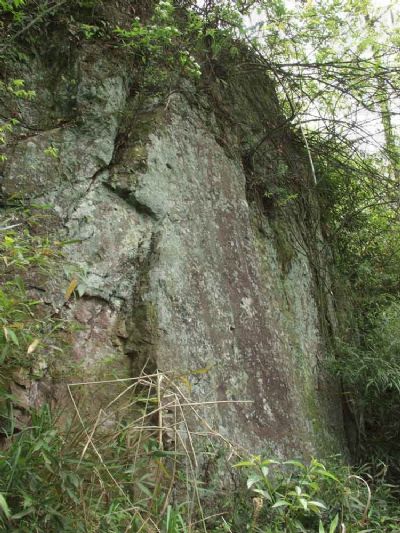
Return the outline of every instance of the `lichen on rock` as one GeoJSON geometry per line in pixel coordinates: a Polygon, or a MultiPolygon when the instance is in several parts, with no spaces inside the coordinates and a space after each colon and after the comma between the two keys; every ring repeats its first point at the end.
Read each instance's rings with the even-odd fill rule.
{"type": "MultiPolygon", "coordinates": [[[[53,232],[72,243],[66,247],[66,261],[73,266],[81,287],[68,302],[63,301],[63,290],[70,280],[65,272],[47,283],[47,297],[67,318],[80,324],[70,337],[72,358],[92,381],[108,375],[126,377],[146,367],[188,376],[188,392],[195,401],[217,402],[201,411],[210,424],[227,438],[249,450],[272,449],[277,455],[310,454],[327,445],[339,450],[342,445],[340,403],[335,385],[329,386],[321,368],[327,341],[320,320],[327,315],[318,296],[322,277],[329,286],[319,234],[308,231],[307,218],[318,228],[318,207],[310,191],[310,176],[304,151],[285,129],[277,133],[246,160],[245,155],[264,133],[263,123],[282,119],[272,85],[262,78],[263,87],[255,93],[255,80],[235,80],[200,95],[193,86],[171,93],[166,101],[140,94],[140,88],[133,89],[132,67],[120,51],[102,54],[101,44],[83,44],[71,54],[72,64],[58,64],[59,77],[68,80],[60,96],[70,92],[70,102],[57,102],[54,94],[42,93],[39,101],[25,108],[26,120],[36,123],[39,106],[43,128],[30,136],[21,135],[13,144],[3,170],[3,191],[6,197],[17,193],[51,205],[61,224],[53,232]],[[49,145],[56,147],[56,158],[45,154],[49,145]]],[[[50,78],[52,67],[44,50],[24,72],[33,87],[50,78]]]]}

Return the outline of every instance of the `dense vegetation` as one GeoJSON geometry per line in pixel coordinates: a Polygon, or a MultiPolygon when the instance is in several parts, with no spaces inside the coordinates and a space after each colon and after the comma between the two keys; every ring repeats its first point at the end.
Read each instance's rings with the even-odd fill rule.
{"type": "MultiPolygon", "coordinates": [[[[236,458],[236,471],[246,473],[233,497],[218,493],[228,511],[221,517],[196,516],[189,503],[171,504],[169,498],[171,480],[184,485],[191,478],[177,459],[164,455],[148,431],[133,451],[140,459],[136,472],[129,467],[133,449],[125,427],[118,428],[112,445],[104,440],[83,459],[80,448],[72,446],[83,436],[79,431],[60,432],[47,408],[32,414],[32,429],[15,432],[11,393],[7,385],[10,374],[31,366],[31,359],[40,344],[55,352],[62,347],[65,325],[54,315],[44,313],[37,301],[31,299],[24,280],[26,275],[49,276],[67,243],[52,242],[38,230],[38,218],[46,217],[46,206],[29,206],[14,198],[13,223],[17,212],[18,226],[8,227],[9,209],[1,229],[2,285],[0,292],[0,411],[2,431],[10,442],[0,454],[0,525],[6,531],[196,531],[316,531],[323,532],[400,531],[400,510],[396,501],[399,473],[400,343],[400,243],[399,204],[400,152],[397,121],[400,80],[400,26],[396,7],[377,8],[370,0],[330,0],[287,3],[281,0],[121,2],[121,8],[134,7],[130,22],[111,24],[103,15],[108,3],[95,0],[0,0],[1,60],[4,66],[24,58],[26,47],[38,45],[58,25],[65,27],[71,40],[102,40],[110,46],[127,48],[142,76],[143,90],[167,96],[185,77],[200,86],[207,75],[223,85],[232,70],[252,67],[274,81],[286,118],[277,128],[290,127],[305,146],[322,210],[321,222],[334,258],[337,308],[342,324],[333,344],[329,370],[340,377],[349,425],[353,428],[350,444],[355,466],[353,472],[337,464],[278,462],[265,458],[236,458]],[[99,449],[106,450],[99,465],[99,449]],[[144,469],[158,472],[149,476],[144,469]]],[[[8,79],[6,67],[0,83],[1,99],[9,102],[10,113],[0,117],[0,144],[5,145],[19,128],[18,101],[35,98],[24,80],[8,79]]],[[[258,144],[246,148],[245,161],[252,162],[271,131],[267,124],[258,144]]],[[[156,385],[151,384],[145,403],[139,393],[139,408],[145,414],[157,400],[156,385]]],[[[287,202],[291,197],[290,183],[281,188],[287,202]]],[[[201,486],[195,496],[199,499],[210,497],[201,486]]],[[[213,450],[213,461],[218,459],[220,451],[213,450]]],[[[58,157],[50,147],[48,157],[58,157]]]]}

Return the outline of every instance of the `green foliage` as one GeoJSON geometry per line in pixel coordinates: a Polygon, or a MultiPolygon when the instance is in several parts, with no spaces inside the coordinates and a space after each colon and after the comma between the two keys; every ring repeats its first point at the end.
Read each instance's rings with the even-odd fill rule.
{"type": "Polygon", "coordinates": [[[64,345],[62,340],[65,330],[69,330],[64,321],[39,299],[33,296],[30,286],[39,287],[44,284],[50,275],[55,265],[62,257],[61,251],[63,243],[50,241],[46,236],[33,233],[36,224],[43,223],[44,209],[38,207],[34,210],[23,207],[18,209],[18,223],[5,226],[0,232],[0,276],[2,280],[0,291],[0,434],[10,435],[15,431],[14,407],[19,405],[19,401],[11,394],[10,385],[17,374],[25,378],[38,379],[42,378],[47,369],[63,351],[64,345]],[[25,217],[28,217],[32,232],[28,230],[25,217]]]}
{"type": "Polygon", "coordinates": [[[58,148],[57,148],[52,145],[51,145],[44,150],[44,153],[50,157],[57,159],[59,155],[59,151],[58,148]]]}
{"type": "Polygon", "coordinates": [[[292,461],[281,462],[267,459],[263,459],[259,456],[254,456],[250,460],[238,463],[236,467],[249,469],[251,473],[247,479],[247,487],[263,501],[263,516],[256,517],[255,523],[260,521],[269,523],[270,531],[280,531],[284,529],[289,532],[317,530],[320,523],[330,523],[336,519],[336,515],[329,517],[327,505],[319,498],[328,487],[332,494],[342,488],[338,479],[320,463],[314,460],[307,466],[300,462],[292,461]]]}
{"type": "Polygon", "coordinates": [[[63,442],[52,425],[48,410],[44,410],[37,414],[33,413],[32,428],[23,432],[6,451],[0,453],[0,489],[7,504],[8,513],[4,513],[0,518],[0,522],[5,530],[32,531],[40,531],[39,526],[52,528],[57,523],[59,527],[68,526],[67,522],[74,519],[68,516],[63,517],[60,510],[66,501],[69,508],[79,501],[79,481],[74,474],[73,467],[63,456],[63,442]]]}
{"type": "Polygon", "coordinates": [[[2,367],[1,376],[5,369],[17,368],[21,366],[30,367],[33,359],[38,352],[51,342],[52,337],[59,328],[59,323],[43,310],[40,301],[29,298],[24,275],[29,270],[30,280],[39,279],[44,275],[48,275],[51,265],[60,255],[60,245],[49,242],[47,238],[31,235],[28,230],[15,230],[4,231],[0,238],[0,252],[2,256],[0,271],[3,281],[3,285],[0,290],[0,356],[2,367]],[[42,313],[34,312],[41,305],[42,313]]]}
{"type": "Polygon", "coordinates": [[[355,418],[357,428],[358,446],[357,454],[362,458],[376,461],[381,460],[388,462],[391,466],[390,475],[398,477],[399,473],[396,459],[400,453],[400,447],[398,439],[399,429],[399,422],[397,414],[400,408],[400,339],[399,335],[400,325],[400,305],[398,301],[376,308],[374,315],[368,314],[368,324],[364,325],[360,342],[338,342],[339,358],[332,362],[332,368],[341,379],[343,383],[344,393],[355,418]]]}
{"type": "MultiPolygon", "coordinates": [[[[36,96],[35,91],[26,89],[24,80],[20,79],[13,79],[6,83],[0,80],[0,97],[8,99],[8,103],[16,102],[19,100],[32,100],[36,96]]],[[[4,148],[15,127],[19,124],[19,120],[14,117],[0,117],[0,150],[4,148]]],[[[6,156],[0,152],[0,163],[6,160],[6,156]]]]}
{"type": "Polygon", "coordinates": [[[175,8],[171,0],[160,0],[154,9],[154,12],[149,22],[144,25],[137,16],[133,21],[129,30],[118,27],[115,30],[116,35],[120,38],[124,46],[133,50],[140,58],[144,64],[155,63],[160,67],[172,68],[176,71],[179,67],[182,73],[195,78],[199,77],[201,73],[199,65],[189,50],[185,48],[185,40],[183,32],[179,29],[175,15],[175,8]]]}
{"type": "Polygon", "coordinates": [[[361,475],[353,473],[350,469],[335,464],[329,471],[323,463],[313,459],[308,465],[296,460],[282,461],[264,459],[260,456],[253,456],[248,460],[242,461],[234,466],[247,471],[247,487],[253,493],[254,511],[250,530],[255,532],[276,533],[283,531],[290,533],[301,532],[336,533],[340,531],[346,531],[350,533],[396,531],[400,522],[400,511],[397,501],[388,491],[390,487],[381,480],[373,485],[373,492],[371,497],[371,488],[361,475]],[[386,508],[381,507],[383,501],[386,508]]]}
{"type": "Polygon", "coordinates": [[[356,430],[351,445],[358,460],[365,462],[382,460],[388,463],[390,475],[398,477],[398,459],[400,451],[397,437],[400,427],[396,413],[399,406],[399,375],[398,329],[399,325],[400,227],[398,217],[397,183],[386,172],[384,162],[378,154],[355,156],[349,144],[336,142],[315,145],[316,167],[320,178],[319,187],[327,236],[334,253],[338,279],[337,296],[338,310],[344,309],[347,318],[342,319],[342,338],[336,341],[336,359],[330,364],[331,368],[340,378],[343,384],[344,400],[356,430]],[[340,291],[347,292],[351,287],[351,293],[342,296],[340,291]]]}
{"type": "MultiPolygon", "coordinates": [[[[193,476],[191,459],[184,447],[167,449],[160,445],[159,431],[155,431],[151,416],[159,411],[159,400],[151,383],[151,376],[143,376],[149,390],[144,389],[134,381],[125,387],[119,379],[113,384],[118,386],[115,399],[93,416],[75,403],[77,416],[67,422],[64,413],[60,420],[54,419],[47,407],[31,412],[32,421],[30,425],[10,438],[0,453],[0,526],[6,531],[35,532],[77,531],[88,532],[109,531],[115,533],[131,531],[183,533],[207,530],[200,498],[193,499],[192,492],[203,484],[193,476]],[[122,420],[120,414],[130,415],[129,420],[122,420]],[[144,424],[148,415],[150,426],[144,424]]],[[[86,391],[75,388],[70,397],[75,398],[86,391]]]]}
{"type": "Polygon", "coordinates": [[[21,20],[22,16],[22,12],[26,2],[25,0],[0,0],[0,15],[3,13],[11,14],[16,21],[21,20]]]}
{"type": "Polygon", "coordinates": [[[82,23],[81,25],[80,23],[80,28],[83,33],[84,37],[89,40],[89,39],[93,39],[101,36],[102,34],[102,28],[96,25],[82,23]]]}
{"type": "MultiPolygon", "coordinates": [[[[57,427],[49,412],[45,406],[41,411],[32,413],[32,424],[13,439],[10,447],[0,453],[0,492],[2,496],[0,523],[4,531],[18,531],[22,533],[63,531],[67,533],[105,530],[116,533],[124,531],[128,524],[135,524],[133,505],[129,505],[129,499],[110,478],[105,475],[104,467],[98,463],[98,456],[89,453],[84,459],[80,458],[77,444],[82,434],[63,434],[57,427]]],[[[115,457],[114,462],[109,461],[113,476],[122,484],[131,477],[127,470],[127,465],[115,457]]],[[[119,454],[123,452],[123,442],[113,449],[119,454]]]]}
{"type": "Polygon", "coordinates": [[[189,529],[179,509],[169,505],[168,506],[164,523],[161,530],[166,532],[164,533],[188,533],[189,529]]]}
{"type": "MultiPolygon", "coordinates": [[[[241,510],[244,514],[233,522],[233,513],[225,513],[222,519],[218,514],[208,525],[198,518],[204,512],[199,501],[165,505],[171,487],[179,491],[187,484],[184,462],[173,465],[179,454],[160,449],[157,440],[144,430],[135,436],[127,425],[116,425],[113,434],[92,432],[93,446],[88,446],[88,433],[77,429],[77,420],[72,420],[69,430],[61,431],[60,423],[53,419],[48,408],[44,407],[38,412],[32,412],[32,425],[15,436],[7,447],[0,452],[0,526],[4,531],[35,532],[50,531],[81,532],[109,531],[115,533],[126,530],[151,532],[159,530],[166,533],[209,532],[217,533],[243,531],[266,533],[292,532],[339,533],[345,527],[349,533],[374,532],[378,533],[398,531],[400,520],[398,500],[392,496],[392,488],[381,479],[367,482],[357,473],[337,465],[328,470],[321,462],[314,460],[307,464],[297,461],[276,461],[255,456],[236,464],[236,468],[246,473],[248,491],[240,496],[249,500],[249,507],[242,506],[241,510]]],[[[216,491],[213,495],[214,504],[224,505],[224,494],[216,491]]],[[[135,401],[148,408],[150,399],[137,397],[135,401]]],[[[241,484],[236,484],[235,496],[239,498],[241,484]]]]}

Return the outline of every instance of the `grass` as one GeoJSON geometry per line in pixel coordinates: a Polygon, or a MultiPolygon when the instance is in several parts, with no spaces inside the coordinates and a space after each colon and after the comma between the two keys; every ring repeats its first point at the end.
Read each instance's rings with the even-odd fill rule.
{"type": "Polygon", "coordinates": [[[58,419],[53,419],[47,407],[32,416],[32,427],[10,438],[10,443],[0,458],[0,491],[9,511],[3,513],[0,524],[10,531],[86,531],[152,531],[180,532],[209,531],[207,522],[216,517],[207,516],[203,503],[208,492],[202,481],[205,469],[224,448],[227,455],[238,455],[233,447],[213,430],[198,412],[204,405],[189,400],[185,392],[168,376],[158,373],[150,375],[144,374],[132,380],[116,380],[105,382],[70,384],[68,388],[75,416],[70,419],[64,412],[58,419]],[[93,398],[94,388],[109,388],[107,398],[115,390],[113,399],[98,407],[95,414],[83,399],[88,395],[93,398]],[[195,418],[203,428],[195,433],[188,429],[195,418]]]}
{"type": "Polygon", "coordinates": [[[200,413],[212,404],[191,401],[183,385],[173,377],[157,372],[130,379],[69,384],[70,407],[55,419],[47,406],[32,414],[32,426],[11,437],[0,455],[0,527],[9,532],[112,532],[213,533],[251,531],[255,533],[302,532],[331,533],[392,532],[400,530],[400,508],[392,487],[385,482],[383,472],[373,480],[366,469],[361,472],[342,466],[336,457],[330,467],[314,459],[308,463],[276,460],[259,456],[250,457],[213,430],[200,413]],[[95,411],[87,406],[87,398],[96,398],[96,390],[106,388],[107,394],[95,411]],[[214,484],[209,474],[214,466],[216,476],[231,479],[225,483],[214,484]],[[198,429],[191,431],[195,421],[198,429]]]}

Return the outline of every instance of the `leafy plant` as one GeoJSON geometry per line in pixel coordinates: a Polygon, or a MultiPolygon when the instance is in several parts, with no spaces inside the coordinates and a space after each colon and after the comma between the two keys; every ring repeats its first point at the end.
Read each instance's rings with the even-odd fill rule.
{"type": "Polygon", "coordinates": [[[234,466],[247,471],[247,487],[254,495],[255,504],[251,528],[255,531],[274,533],[285,531],[289,533],[302,532],[335,533],[344,530],[350,532],[381,532],[384,523],[386,528],[384,531],[394,531],[400,520],[400,512],[396,500],[390,492],[391,487],[382,480],[374,480],[364,473],[374,490],[374,493],[360,473],[334,463],[330,470],[322,462],[313,459],[308,465],[296,460],[281,461],[265,459],[260,456],[254,456],[247,460],[239,462],[234,466]],[[386,504],[391,506],[386,515],[381,506],[384,492],[386,504]]]}
{"type": "Polygon", "coordinates": [[[52,145],[51,145],[45,149],[44,152],[47,155],[52,158],[57,159],[59,155],[59,151],[58,148],[52,145]]]}
{"type": "Polygon", "coordinates": [[[398,440],[399,424],[397,414],[400,407],[400,340],[398,334],[400,323],[400,307],[397,301],[376,308],[374,315],[370,313],[367,324],[364,329],[361,343],[338,342],[337,349],[339,357],[331,362],[331,369],[341,378],[345,395],[353,414],[357,429],[357,453],[359,458],[377,461],[387,461],[390,465],[390,474],[397,477],[399,473],[395,459],[400,451],[398,440]]]}
{"type": "MultiPolygon", "coordinates": [[[[103,468],[95,455],[88,454],[84,459],[79,457],[79,448],[76,441],[83,436],[79,433],[61,433],[46,406],[38,412],[32,412],[32,425],[14,438],[10,446],[0,453],[0,492],[2,496],[0,523],[5,531],[33,532],[52,531],[80,532],[97,531],[104,527],[108,530],[116,533],[127,527],[134,515],[130,509],[128,494],[121,493],[111,478],[101,481],[103,468]]],[[[115,463],[109,465],[120,484],[129,479],[125,463],[115,463]]]]}
{"type": "MultiPolygon", "coordinates": [[[[26,100],[30,100],[34,99],[36,95],[35,91],[26,89],[25,86],[25,81],[21,79],[13,79],[6,83],[0,80],[0,96],[5,97],[10,101],[26,100]]],[[[15,127],[20,123],[16,117],[0,117],[0,149],[4,148],[10,136],[13,132],[15,127]]],[[[0,162],[5,161],[6,159],[6,155],[0,153],[0,162]]]]}
{"type": "Polygon", "coordinates": [[[0,293],[0,356],[3,368],[2,375],[5,368],[12,369],[20,366],[27,367],[32,366],[32,359],[36,354],[39,344],[46,345],[59,327],[58,321],[53,319],[50,314],[44,316],[34,311],[41,306],[41,301],[29,298],[23,274],[29,270],[29,275],[32,280],[35,276],[39,278],[48,275],[52,263],[61,255],[60,244],[50,243],[49,239],[31,235],[26,228],[25,230],[9,230],[0,237],[0,252],[2,256],[2,262],[0,266],[0,272],[4,281],[0,293]]]}
{"type": "Polygon", "coordinates": [[[144,64],[157,64],[160,68],[164,67],[176,69],[179,64],[182,72],[187,75],[197,78],[201,75],[200,66],[196,61],[189,48],[185,48],[185,40],[184,35],[177,25],[177,21],[175,15],[175,8],[172,0],[160,0],[154,8],[154,12],[150,20],[147,24],[141,22],[137,16],[132,22],[129,30],[119,27],[115,28],[115,34],[121,39],[124,46],[134,50],[144,64]]]}
{"type": "Polygon", "coordinates": [[[56,263],[61,260],[63,243],[50,240],[47,236],[36,233],[46,219],[46,210],[44,206],[28,208],[22,204],[13,209],[14,218],[8,219],[0,234],[0,275],[2,279],[2,285],[0,289],[0,438],[8,437],[21,429],[20,424],[15,417],[15,410],[23,409],[23,418],[28,420],[24,400],[19,399],[17,391],[19,380],[35,380],[43,378],[49,368],[66,348],[63,339],[65,331],[71,329],[56,313],[32,292],[32,287],[39,287],[43,285],[54,270],[56,263]]]}
{"type": "MultiPolygon", "coordinates": [[[[250,473],[247,478],[247,486],[257,497],[261,498],[262,504],[267,506],[267,513],[271,526],[271,531],[279,531],[283,528],[289,532],[317,530],[316,528],[328,522],[333,524],[338,523],[338,514],[330,518],[327,505],[320,498],[324,491],[328,486],[336,492],[343,487],[338,479],[332,472],[328,471],[322,463],[314,460],[307,466],[298,461],[289,461],[281,462],[269,459],[263,459],[259,456],[253,456],[250,460],[237,463],[235,467],[249,469],[250,473]]],[[[259,519],[257,516],[254,520],[256,526],[259,519]]]]}
{"type": "Polygon", "coordinates": [[[0,14],[5,13],[12,15],[15,21],[20,21],[22,17],[23,9],[26,3],[26,0],[0,0],[0,14]]]}

